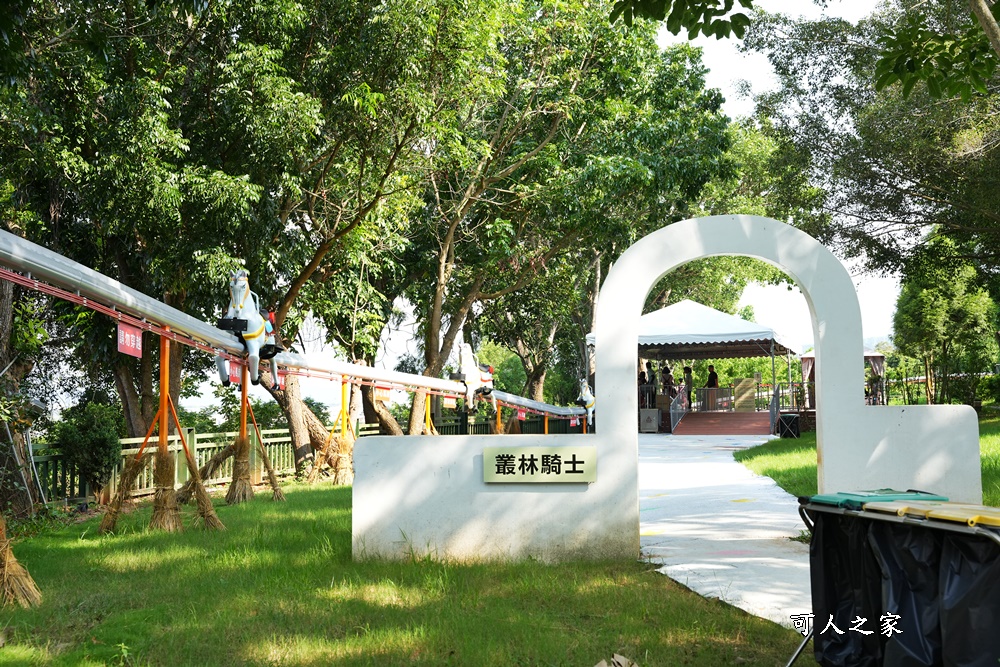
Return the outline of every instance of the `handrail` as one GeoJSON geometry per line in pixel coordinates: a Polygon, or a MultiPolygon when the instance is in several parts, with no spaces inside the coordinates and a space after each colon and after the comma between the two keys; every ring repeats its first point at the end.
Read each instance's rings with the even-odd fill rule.
{"type": "Polygon", "coordinates": [[[671,402],[670,407],[671,432],[673,432],[682,419],[690,410],[687,387],[682,384],[677,387],[678,393],[671,402]]]}

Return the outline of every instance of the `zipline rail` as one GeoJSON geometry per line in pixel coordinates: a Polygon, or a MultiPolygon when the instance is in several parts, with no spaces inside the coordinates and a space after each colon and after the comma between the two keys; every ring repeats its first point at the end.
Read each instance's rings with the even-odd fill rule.
{"type": "MultiPolygon", "coordinates": [[[[0,267],[0,277],[28,288],[82,305],[121,321],[232,361],[242,362],[244,349],[240,340],[232,334],[189,315],[61,255],[6,231],[0,229],[0,267]]],[[[297,353],[281,352],[273,358],[287,374],[410,391],[422,390],[432,394],[458,398],[466,395],[466,383],[342,362],[312,359],[297,353]]],[[[494,390],[493,395],[504,404],[540,414],[560,417],[585,416],[586,409],[555,406],[494,390]]]]}

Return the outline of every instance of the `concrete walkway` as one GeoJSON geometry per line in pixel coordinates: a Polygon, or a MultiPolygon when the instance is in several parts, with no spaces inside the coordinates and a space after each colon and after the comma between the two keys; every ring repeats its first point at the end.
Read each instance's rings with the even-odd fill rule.
{"type": "Polygon", "coordinates": [[[811,612],[808,545],[788,540],[806,529],[797,511],[797,500],[777,486],[771,479],[757,476],[733,459],[733,452],[765,442],[769,436],[683,436],[639,434],[639,479],[641,548],[644,556],[654,563],[662,564],[660,571],[703,596],[717,598],[757,615],[791,628],[790,615],[811,612]]]}

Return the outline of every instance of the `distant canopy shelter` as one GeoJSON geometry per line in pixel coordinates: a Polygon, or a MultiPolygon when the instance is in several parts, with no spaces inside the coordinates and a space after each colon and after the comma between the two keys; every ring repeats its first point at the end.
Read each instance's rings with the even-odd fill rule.
{"type": "MultiPolygon", "coordinates": [[[[775,355],[795,354],[781,339],[776,330],[737,317],[689,300],[684,300],[642,316],[639,325],[639,356],[646,359],[671,360],[772,357],[772,375],[774,371],[773,359],[775,355]]],[[[591,333],[586,336],[588,345],[595,345],[595,335],[591,333]]]]}
{"type": "MultiPolygon", "coordinates": [[[[883,354],[869,349],[864,349],[864,360],[871,368],[873,377],[866,389],[866,403],[874,405],[887,405],[887,396],[885,392],[885,358],[883,354]]],[[[805,382],[815,382],[815,356],[813,352],[803,353],[800,358],[802,370],[802,377],[805,382]]],[[[810,394],[810,405],[815,406],[815,399],[810,394]]]]}

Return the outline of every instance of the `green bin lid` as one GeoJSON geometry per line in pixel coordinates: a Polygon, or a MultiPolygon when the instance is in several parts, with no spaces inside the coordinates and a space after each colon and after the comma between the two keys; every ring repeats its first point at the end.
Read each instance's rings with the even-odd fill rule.
{"type": "Polygon", "coordinates": [[[812,503],[828,505],[850,509],[862,509],[865,504],[873,502],[912,501],[948,501],[947,497],[920,491],[902,491],[891,489],[876,489],[814,495],[809,499],[812,503]]]}

